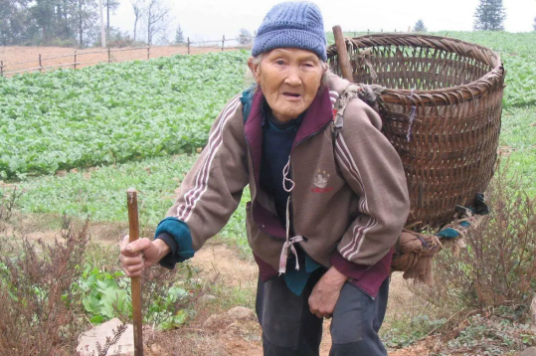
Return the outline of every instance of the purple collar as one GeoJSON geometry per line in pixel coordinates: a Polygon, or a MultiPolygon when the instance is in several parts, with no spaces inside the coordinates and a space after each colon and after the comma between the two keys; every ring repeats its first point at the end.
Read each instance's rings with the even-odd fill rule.
{"type": "MultiPolygon", "coordinates": [[[[326,87],[322,92],[318,94],[309,107],[297,133],[293,144],[292,151],[301,142],[311,136],[323,130],[327,124],[331,122],[333,113],[329,93],[326,87]]],[[[262,120],[263,122],[262,108],[264,97],[260,89],[255,92],[250,113],[245,123],[244,131],[247,142],[251,152],[255,175],[255,181],[258,188],[260,181],[260,167],[262,156],[262,120]]]]}

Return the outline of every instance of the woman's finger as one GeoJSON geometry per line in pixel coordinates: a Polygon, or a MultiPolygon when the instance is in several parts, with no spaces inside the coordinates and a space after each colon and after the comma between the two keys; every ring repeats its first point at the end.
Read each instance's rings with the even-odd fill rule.
{"type": "Polygon", "coordinates": [[[126,267],[129,273],[136,273],[142,271],[144,268],[143,262],[142,264],[139,264],[126,267]]]}
{"type": "Polygon", "coordinates": [[[322,318],[323,317],[321,313],[317,310],[312,308],[310,308],[310,312],[315,315],[319,318],[322,318]]]}
{"type": "Polygon", "coordinates": [[[137,277],[141,276],[143,269],[143,265],[139,266],[136,266],[127,268],[123,268],[123,269],[125,273],[128,277],[137,277]]]}
{"type": "Polygon", "coordinates": [[[143,255],[139,254],[138,256],[133,256],[133,257],[122,255],[120,256],[121,264],[125,266],[131,266],[141,264],[142,266],[144,262],[143,255]]]}
{"type": "Polygon", "coordinates": [[[151,240],[147,238],[142,238],[132,242],[128,243],[128,234],[123,240],[121,247],[121,254],[127,256],[136,256],[143,252],[147,249],[151,247],[151,240]],[[125,245],[125,240],[127,242],[125,245]]]}

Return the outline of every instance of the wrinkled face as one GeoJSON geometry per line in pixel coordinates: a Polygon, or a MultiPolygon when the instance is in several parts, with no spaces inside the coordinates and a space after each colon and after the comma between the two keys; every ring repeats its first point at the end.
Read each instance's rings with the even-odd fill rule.
{"type": "Polygon", "coordinates": [[[296,118],[310,106],[318,92],[325,69],[324,65],[315,53],[305,50],[290,48],[282,48],[273,50],[263,55],[261,62],[256,65],[251,57],[248,64],[254,74],[256,81],[260,86],[265,97],[276,119],[283,122],[296,118]]]}

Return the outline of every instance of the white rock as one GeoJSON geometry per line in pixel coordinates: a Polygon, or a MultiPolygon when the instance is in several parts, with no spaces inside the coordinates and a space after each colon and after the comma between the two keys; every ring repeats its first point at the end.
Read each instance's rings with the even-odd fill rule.
{"type": "Polygon", "coordinates": [[[526,349],[519,355],[522,356],[536,356],[536,347],[531,347],[526,349]]]}
{"type": "MultiPolygon", "coordinates": [[[[103,347],[106,343],[106,337],[113,338],[113,331],[118,329],[118,327],[122,324],[120,320],[116,318],[95,327],[79,336],[79,343],[76,350],[80,356],[98,356],[97,343],[98,343],[103,347]]],[[[105,356],[134,355],[134,344],[133,327],[131,324],[127,324],[127,328],[123,333],[116,344],[112,345],[105,356]]]]}

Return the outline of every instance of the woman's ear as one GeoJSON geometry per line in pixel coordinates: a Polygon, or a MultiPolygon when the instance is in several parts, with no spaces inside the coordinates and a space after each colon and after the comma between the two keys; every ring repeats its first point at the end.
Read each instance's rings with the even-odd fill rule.
{"type": "Polygon", "coordinates": [[[321,62],[322,72],[322,76],[328,75],[327,74],[329,67],[327,63],[325,62],[321,62]]]}
{"type": "Polygon", "coordinates": [[[248,59],[248,66],[252,73],[257,84],[259,84],[259,77],[260,67],[260,63],[255,63],[253,56],[248,59]]]}

